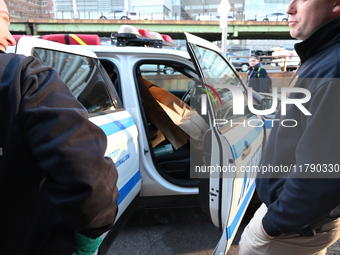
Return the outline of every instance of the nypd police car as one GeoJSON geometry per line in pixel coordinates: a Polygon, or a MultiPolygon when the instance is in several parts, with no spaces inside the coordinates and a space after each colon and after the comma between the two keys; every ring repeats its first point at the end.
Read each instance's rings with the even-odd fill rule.
{"type": "Polygon", "coordinates": [[[124,44],[119,46],[88,45],[84,46],[62,44],[35,38],[24,37],[19,40],[16,47],[16,53],[35,56],[47,65],[54,67],[76,97],[88,111],[90,120],[103,129],[108,139],[106,156],[111,157],[115,163],[119,174],[118,185],[120,196],[118,202],[118,213],[113,229],[106,234],[98,254],[105,254],[110,247],[121,224],[135,207],[189,206],[199,204],[210,217],[215,225],[222,230],[222,236],[213,254],[226,254],[255,190],[255,172],[246,170],[258,165],[266,135],[264,125],[247,124],[263,121],[261,117],[250,112],[247,105],[247,91],[237,72],[221,53],[216,45],[185,32],[188,52],[164,48],[165,42],[125,33],[120,37],[118,32],[114,37],[116,44],[124,44]],[[237,101],[242,100],[243,114],[232,114],[237,101]]]}

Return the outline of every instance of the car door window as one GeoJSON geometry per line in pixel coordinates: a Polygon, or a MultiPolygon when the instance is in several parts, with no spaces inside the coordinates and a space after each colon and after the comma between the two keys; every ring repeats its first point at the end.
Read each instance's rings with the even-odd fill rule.
{"type": "Polygon", "coordinates": [[[108,110],[113,110],[118,107],[116,99],[110,94],[97,64],[95,60],[91,58],[74,54],[47,49],[35,48],[33,52],[33,55],[46,65],[50,66],[57,70],[61,78],[70,89],[73,94],[78,100],[86,108],[89,113],[93,113],[108,110]]]}
{"type": "Polygon", "coordinates": [[[246,115],[251,114],[247,106],[247,99],[246,91],[240,79],[221,55],[206,48],[195,45],[194,49],[207,84],[215,91],[209,94],[213,102],[214,117],[217,119],[222,119],[226,121],[219,122],[219,127],[220,131],[230,128],[230,119],[233,119],[233,122],[236,123],[244,119],[246,115]],[[233,115],[234,96],[231,90],[222,85],[230,85],[235,86],[238,90],[242,92],[244,101],[244,115],[233,115]]]}
{"type": "Polygon", "coordinates": [[[173,94],[179,98],[182,98],[187,91],[195,84],[195,80],[192,76],[197,75],[191,69],[183,65],[181,66],[177,64],[166,63],[162,64],[158,63],[144,63],[139,66],[139,70],[137,72],[141,74],[144,79],[156,85],[161,88],[165,89],[173,94]]]}

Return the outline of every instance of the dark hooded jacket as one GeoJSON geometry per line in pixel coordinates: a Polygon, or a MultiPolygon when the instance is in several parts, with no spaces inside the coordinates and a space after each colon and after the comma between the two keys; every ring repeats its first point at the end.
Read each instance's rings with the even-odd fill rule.
{"type": "Polygon", "coordinates": [[[88,120],[87,112],[75,98],[54,69],[44,66],[35,58],[12,54],[6,54],[1,51],[0,56],[0,192],[0,253],[10,255],[52,255],[56,254],[63,255],[72,254],[75,247],[73,237],[75,231],[92,238],[99,236],[111,227],[116,213],[118,192],[116,187],[117,171],[111,159],[104,157],[106,146],[106,137],[101,129],[88,120]]]}
{"type": "MultiPolygon", "coordinates": [[[[289,171],[274,172],[258,175],[256,183],[258,193],[261,199],[268,207],[268,212],[262,221],[264,228],[269,235],[276,236],[282,233],[293,233],[298,232],[328,216],[333,209],[340,205],[340,173],[339,169],[340,141],[340,119],[337,115],[340,109],[340,17],[324,25],[316,31],[309,38],[294,46],[301,60],[301,65],[291,82],[291,86],[310,90],[311,98],[302,106],[312,114],[307,116],[300,108],[293,104],[287,105],[287,111],[285,116],[278,115],[275,119],[281,119],[274,126],[264,151],[261,166],[285,166],[289,171]],[[288,120],[295,120],[294,124],[289,124],[296,127],[285,127],[279,123],[288,120]]],[[[295,99],[300,99],[304,97],[304,93],[291,93],[288,98],[295,99]]]]}
{"type": "Polygon", "coordinates": [[[252,88],[253,88],[254,91],[259,92],[268,93],[272,91],[271,79],[269,77],[266,70],[265,69],[261,63],[258,63],[258,64],[253,67],[255,68],[249,67],[247,74],[247,85],[252,88]]]}

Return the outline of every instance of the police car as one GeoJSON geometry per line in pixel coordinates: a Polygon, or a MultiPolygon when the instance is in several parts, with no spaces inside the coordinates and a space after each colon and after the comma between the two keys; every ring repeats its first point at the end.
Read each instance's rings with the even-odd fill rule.
{"type": "MultiPolygon", "coordinates": [[[[47,65],[54,67],[76,97],[88,111],[90,120],[103,129],[108,139],[106,155],[112,158],[119,172],[118,186],[120,193],[118,204],[118,213],[113,229],[106,234],[98,254],[105,254],[112,244],[121,225],[136,207],[188,206],[199,205],[210,216],[214,225],[222,230],[222,236],[213,254],[226,254],[234,238],[240,223],[255,190],[255,172],[248,170],[258,165],[266,135],[264,125],[254,123],[262,123],[262,118],[248,110],[248,93],[237,72],[222,54],[216,45],[185,32],[188,52],[166,49],[163,45],[174,43],[164,41],[167,37],[160,39],[150,38],[130,31],[129,33],[113,33],[112,37],[116,45],[109,46],[95,45],[67,45],[31,37],[23,37],[17,42],[16,53],[35,56],[47,65]],[[234,114],[235,107],[239,114],[234,114]]],[[[255,102],[261,106],[261,98],[255,102]]]]}

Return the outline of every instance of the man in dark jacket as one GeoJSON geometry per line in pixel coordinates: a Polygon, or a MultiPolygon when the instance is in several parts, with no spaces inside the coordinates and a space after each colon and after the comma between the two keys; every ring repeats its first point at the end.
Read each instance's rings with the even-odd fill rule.
{"type": "Polygon", "coordinates": [[[247,85],[257,92],[269,93],[273,91],[272,90],[271,80],[268,75],[267,72],[263,66],[260,61],[260,58],[257,56],[252,56],[249,61],[250,66],[248,71],[247,74],[247,85]]]}
{"type": "MultiPolygon", "coordinates": [[[[339,131],[340,119],[337,114],[340,108],[340,70],[339,66],[340,56],[340,0],[292,0],[287,10],[292,37],[303,40],[294,46],[301,60],[301,65],[291,82],[291,86],[309,90],[311,94],[310,100],[304,104],[310,115],[304,113],[293,104],[287,106],[286,115],[278,115],[275,119],[287,120],[296,120],[296,127],[285,127],[279,124],[274,126],[264,151],[261,163],[262,170],[267,169],[259,174],[256,184],[257,191],[264,204],[257,211],[242,235],[240,243],[240,254],[245,255],[268,254],[272,255],[291,254],[305,255],[316,254],[326,254],[327,247],[340,238],[340,194],[340,175],[339,171],[340,139],[339,131]],[[284,166],[290,171],[282,172],[268,171],[276,166],[284,166]]],[[[290,93],[289,98],[293,99],[301,98],[303,93],[290,93]]]]}
{"type": "Polygon", "coordinates": [[[44,66],[33,57],[4,53],[8,45],[15,45],[15,41],[8,30],[10,18],[4,1],[0,0],[0,142],[0,253],[8,255],[55,255],[88,254],[94,253],[100,244],[101,240],[100,236],[112,226],[117,208],[118,191],[116,186],[117,171],[111,159],[104,157],[106,146],[106,137],[102,130],[89,121],[87,113],[62,81],[54,69],[44,66]]]}

